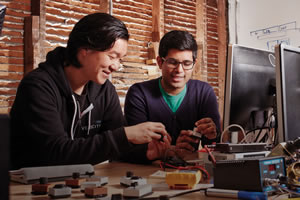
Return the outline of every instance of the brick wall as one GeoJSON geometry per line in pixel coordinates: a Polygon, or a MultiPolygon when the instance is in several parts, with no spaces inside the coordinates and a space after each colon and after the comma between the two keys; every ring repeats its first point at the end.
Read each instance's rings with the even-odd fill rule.
{"type": "Polygon", "coordinates": [[[0,39],[0,81],[0,113],[7,113],[13,102],[16,91],[19,81],[23,76],[24,64],[23,66],[24,58],[24,52],[23,37],[24,17],[31,15],[30,8],[30,0],[21,0],[19,1],[0,1],[0,4],[5,5],[7,8],[1,36],[0,39]]]}
{"type": "Polygon", "coordinates": [[[218,14],[217,5],[217,0],[209,0],[207,1],[206,14],[207,26],[206,30],[207,36],[206,34],[207,42],[207,49],[206,53],[207,59],[207,82],[209,82],[214,88],[216,95],[219,96],[218,71],[218,35],[217,28],[218,30],[217,18],[218,14]]]}
{"type": "MultiPolygon", "coordinates": [[[[7,7],[3,30],[0,39],[0,113],[7,113],[12,105],[19,82],[22,78],[24,73],[24,50],[24,19],[31,16],[32,9],[31,5],[39,6],[38,34],[38,38],[33,41],[34,54],[33,59],[33,67],[37,67],[37,64],[45,59],[46,53],[57,46],[65,46],[68,38],[69,33],[75,23],[86,14],[96,12],[104,8],[103,0],[42,0],[38,1],[32,0],[0,0],[0,4],[6,5],[7,7]]],[[[152,59],[153,55],[149,49],[153,48],[152,39],[152,0],[113,0],[113,15],[124,21],[129,30],[131,37],[129,42],[128,55],[125,59],[124,66],[117,72],[113,73],[112,78],[112,82],[116,86],[122,104],[127,90],[133,83],[154,78],[160,76],[160,72],[152,59]],[[145,64],[151,61],[150,64],[145,64]]],[[[203,76],[203,80],[207,80],[214,88],[217,95],[219,94],[218,81],[218,62],[217,5],[217,0],[204,0],[203,7],[205,14],[204,20],[206,25],[205,33],[206,41],[204,45],[204,56],[202,61],[201,72],[203,76]]],[[[197,28],[196,23],[196,0],[165,0],[161,2],[161,11],[163,15],[161,19],[161,27],[163,33],[176,29],[185,30],[190,31],[195,37],[197,28]]]]}

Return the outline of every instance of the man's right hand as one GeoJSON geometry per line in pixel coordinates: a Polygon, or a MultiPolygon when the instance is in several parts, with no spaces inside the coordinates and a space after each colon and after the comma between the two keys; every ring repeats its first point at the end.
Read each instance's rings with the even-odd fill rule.
{"type": "Polygon", "coordinates": [[[194,147],[190,144],[193,143],[198,143],[199,141],[199,139],[192,138],[193,131],[189,130],[182,130],[176,141],[176,149],[180,152],[187,153],[195,151],[194,147]]]}
{"type": "Polygon", "coordinates": [[[165,127],[162,123],[156,122],[145,122],[133,126],[129,126],[124,128],[125,130],[125,132],[129,142],[131,142],[135,144],[142,144],[151,142],[153,139],[158,140],[160,140],[162,134],[163,138],[170,138],[170,137],[165,129],[165,127]]]}

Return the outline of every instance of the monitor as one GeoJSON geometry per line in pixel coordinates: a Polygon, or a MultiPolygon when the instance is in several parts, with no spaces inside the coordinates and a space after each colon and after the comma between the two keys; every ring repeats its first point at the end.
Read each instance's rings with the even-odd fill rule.
{"type": "Polygon", "coordinates": [[[237,124],[244,128],[245,131],[250,131],[261,128],[263,127],[269,115],[268,113],[274,108],[276,99],[275,96],[276,91],[275,74],[275,57],[274,53],[266,50],[258,49],[235,44],[228,46],[227,59],[226,79],[225,88],[224,113],[223,123],[224,129],[230,125],[237,124]]]}
{"type": "Polygon", "coordinates": [[[276,76],[277,110],[278,128],[277,133],[276,142],[285,142],[289,141],[294,140],[299,136],[300,126],[299,119],[300,121],[300,48],[296,48],[285,44],[282,44],[275,46],[276,62],[276,76]]]}

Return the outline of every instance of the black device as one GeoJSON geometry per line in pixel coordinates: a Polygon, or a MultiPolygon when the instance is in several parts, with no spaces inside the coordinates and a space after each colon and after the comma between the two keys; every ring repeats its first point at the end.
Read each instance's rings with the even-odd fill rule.
{"type": "Polygon", "coordinates": [[[242,190],[249,191],[255,191],[268,192],[275,191],[275,188],[269,185],[265,185],[264,178],[276,179],[280,175],[286,176],[285,162],[284,157],[279,156],[277,157],[251,158],[247,158],[235,160],[221,160],[217,161],[214,170],[214,187],[222,189],[242,190]]]}
{"type": "Polygon", "coordinates": [[[300,117],[300,80],[299,76],[300,72],[300,48],[293,47],[285,44],[275,45],[276,63],[276,76],[277,116],[278,121],[277,142],[285,142],[295,140],[299,135],[300,125],[299,121],[300,117]]]}
{"type": "Polygon", "coordinates": [[[190,144],[195,150],[196,152],[198,150],[202,136],[202,134],[196,131],[194,127],[193,134],[191,136],[192,138],[200,140],[196,143],[192,142],[190,144]]]}
{"type": "Polygon", "coordinates": [[[217,151],[224,153],[241,153],[252,152],[267,151],[268,149],[268,147],[266,143],[242,143],[238,144],[228,143],[217,143],[215,149],[217,151]]]}
{"type": "MultiPolygon", "coordinates": [[[[257,49],[234,44],[228,46],[228,47],[225,94],[224,107],[224,128],[232,124],[237,124],[250,131],[257,128],[261,128],[266,120],[265,112],[270,110],[274,107],[276,87],[275,78],[275,58],[274,53],[266,50],[257,49]]],[[[233,128],[229,130],[235,129],[233,128]]]]}
{"type": "Polygon", "coordinates": [[[0,199],[3,200],[8,200],[9,198],[9,175],[10,163],[9,144],[9,133],[10,129],[9,120],[9,116],[5,114],[0,114],[0,128],[1,132],[0,149],[0,178],[1,176],[0,183],[0,199]]]}

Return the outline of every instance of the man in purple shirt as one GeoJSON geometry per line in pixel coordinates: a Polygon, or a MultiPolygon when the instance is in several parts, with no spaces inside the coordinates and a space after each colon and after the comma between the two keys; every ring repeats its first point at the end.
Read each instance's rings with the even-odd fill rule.
{"type": "MultiPolygon", "coordinates": [[[[176,151],[183,153],[188,153],[196,150],[192,143],[198,143],[199,139],[192,138],[193,130],[202,134],[201,140],[203,145],[218,141],[220,130],[220,118],[218,110],[218,106],[216,96],[212,87],[207,83],[197,80],[191,80],[191,78],[197,55],[197,44],[193,36],[189,33],[185,31],[179,31],[175,30],[167,33],[160,41],[159,54],[157,58],[157,63],[163,75],[160,78],[135,84],[131,86],[126,96],[125,105],[125,116],[129,125],[132,125],[147,121],[160,122],[164,124],[168,133],[172,138],[172,145],[176,145],[176,151]]],[[[159,158],[163,158],[163,150],[161,154],[159,158]]]]}

